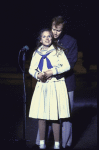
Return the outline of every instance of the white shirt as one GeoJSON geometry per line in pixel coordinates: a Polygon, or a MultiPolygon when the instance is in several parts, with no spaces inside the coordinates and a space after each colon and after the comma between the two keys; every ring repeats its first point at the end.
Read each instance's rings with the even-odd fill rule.
{"type": "MultiPolygon", "coordinates": [[[[57,54],[56,51],[53,45],[51,45],[48,50],[41,50],[42,46],[39,47],[38,50],[36,50],[33,54],[32,59],[30,65],[29,72],[34,78],[38,80],[37,76],[38,72],[40,72],[40,70],[38,68],[38,67],[40,60],[42,57],[41,55],[44,55],[50,52],[50,53],[47,57],[50,61],[52,66],[54,67],[52,68],[51,69],[53,73],[53,75],[55,75],[60,74],[69,70],[70,70],[70,65],[65,54],[63,50],[58,49],[57,54]]],[[[48,70],[47,65],[46,59],[44,59],[42,72],[45,71],[47,71],[48,70]]],[[[54,77],[50,80],[53,81],[59,81],[54,77]]],[[[60,79],[58,80],[65,80],[65,78],[63,77],[60,79]]],[[[48,79],[47,81],[49,81],[48,79]]]]}

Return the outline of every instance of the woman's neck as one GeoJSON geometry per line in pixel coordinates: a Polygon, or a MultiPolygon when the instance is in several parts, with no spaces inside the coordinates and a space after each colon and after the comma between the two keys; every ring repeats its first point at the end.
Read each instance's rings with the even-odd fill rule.
{"type": "Polygon", "coordinates": [[[48,50],[50,46],[47,46],[43,45],[42,49],[44,50],[48,50]]]}

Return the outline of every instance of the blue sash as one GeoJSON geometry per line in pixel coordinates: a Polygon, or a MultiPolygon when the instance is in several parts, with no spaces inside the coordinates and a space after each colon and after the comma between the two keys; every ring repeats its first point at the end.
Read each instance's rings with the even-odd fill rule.
{"type": "Polygon", "coordinates": [[[51,54],[49,53],[45,55],[41,55],[42,57],[40,60],[38,67],[41,72],[42,72],[43,64],[43,59],[46,59],[47,63],[47,68],[50,69],[54,67],[52,66],[50,61],[47,57],[47,55],[51,54]]]}

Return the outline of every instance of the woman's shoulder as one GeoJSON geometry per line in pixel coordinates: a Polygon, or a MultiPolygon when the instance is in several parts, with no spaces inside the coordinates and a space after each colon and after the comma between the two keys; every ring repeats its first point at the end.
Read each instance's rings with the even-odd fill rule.
{"type": "Polygon", "coordinates": [[[35,57],[36,58],[38,54],[36,49],[35,51],[34,49],[32,56],[33,59],[35,57]]]}
{"type": "Polygon", "coordinates": [[[38,53],[40,52],[41,46],[37,48],[33,51],[33,56],[38,53]]]}
{"type": "Polygon", "coordinates": [[[32,57],[35,56],[37,50],[34,50],[32,56],[32,57]]]}

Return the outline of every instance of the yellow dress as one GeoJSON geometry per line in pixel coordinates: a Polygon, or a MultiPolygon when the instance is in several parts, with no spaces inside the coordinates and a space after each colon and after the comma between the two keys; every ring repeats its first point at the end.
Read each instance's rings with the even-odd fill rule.
{"type": "MultiPolygon", "coordinates": [[[[29,117],[33,118],[49,120],[57,120],[60,118],[66,118],[70,117],[69,102],[67,89],[65,81],[65,79],[63,76],[62,78],[58,80],[54,77],[53,76],[51,80],[48,80],[44,83],[43,83],[37,79],[37,74],[39,70],[38,67],[38,65],[42,56],[40,54],[40,47],[33,55],[31,63],[29,70],[29,72],[32,76],[38,80],[32,97],[29,113],[29,117]],[[38,71],[37,70],[38,69],[38,71]]],[[[43,52],[43,50],[41,53],[45,54],[49,52],[50,50],[50,54],[47,57],[50,61],[53,67],[51,70],[53,71],[53,75],[59,74],[69,70],[70,68],[69,62],[68,61],[63,51],[59,56],[56,55],[56,51],[52,45],[49,49],[49,50],[43,52]]],[[[43,63],[43,67],[42,72],[48,70],[47,65],[46,59],[44,59],[43,63]]]]}

